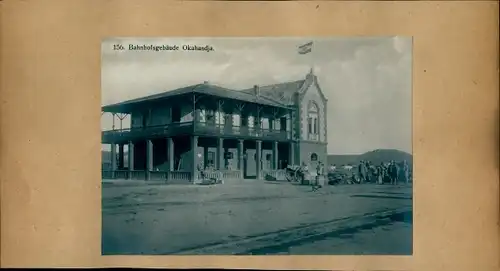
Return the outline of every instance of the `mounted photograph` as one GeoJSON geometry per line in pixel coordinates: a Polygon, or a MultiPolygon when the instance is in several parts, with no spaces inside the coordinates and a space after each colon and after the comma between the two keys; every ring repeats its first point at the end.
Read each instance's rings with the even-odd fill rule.
{"type": "Polygon", "coordinates": [[[102,41],[101,48],[102,240],[102,255],[413,255],[413,181],[412,124],[412,37],[389,37],[265,37],[217,38],[213,37],[159,38],[109,38],[102,41]]]}

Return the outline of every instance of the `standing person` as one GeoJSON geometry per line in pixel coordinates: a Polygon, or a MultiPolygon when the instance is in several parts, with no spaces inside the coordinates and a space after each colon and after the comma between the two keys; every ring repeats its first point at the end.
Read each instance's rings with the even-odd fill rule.
{"type": "Polygon", "coordinates": [[[361,160],[358,166],[358,171],[359,181],[360,183],[364,181],[365,177],[364,162],[365,161],[361,160]]]}
{"type": "Polygon", "coordinates": [[[204,166],[202,162],[200,162],[199,164],[198,162],[197,169],[199,173],[199,176],[203,182],[205,180],[206,174],[204,168],[204,166]]]}
{"type": "Polygon", "coordinates": [[[381,163],[378,167],[378,184],[383,184],[385,175],[385,167],[382,161],[381,163]]]}
{"type": "Polygon", "coordinates": [[[410,177],[409,176],[409,164],[405,159],[403,162],[403,166],[405,182],[408,184],[409,182],[410,177]]]}
{"type": "Polygon", "coordinates": [[[370,181],[370,166],[369,161],[365,161],[364,165],[364,169],[365,173],[364,172],[365,177],[364,181],[365,183],[369,183],[370,181]]]}
{"type": "Polygon", "coordinates": [[[399,176],[399,170],[397,165],[395,161],[393,160],[391,160],[391,162],[389,166],[389,173],[391,180],[391,184],[396,185],[397,185],[398,180],[399,176]]]}
{"type": "Polygon", "coordinates": [[[321,182],[322,168],[322,163],[320,162],[318,162],[316,169],[316,173],[315,180],[312,186],[312,191],[315,191],[322,187],[321,182]]]}
{"type": "Polygon", "coordinates": [[[302,174],[301,172],[302,178],[302,184],[307,184],[308,182],[308,180],[306,180],[306,177],[309,177],[310,175],[309,169],[306,163],[304,161],[302,164],[301,170],[302,174]]]}
{"type": "Polygon", "coordinates": [[[323,162],[318,163],[320,164],[320,168],[318,173],[319,177],[319,182],[320,188],[324,186],[325,184],[326,175],[325,172],[325,164],[324,166],[323,162]]]}
{"type": "Polygon", "coordinates": [[[334,184],[335,180],[336,172],[336,166],[335,164],[331,164],[329,168],[325,177],[327,178],[329,184],[334,184]]]}
{"type": "Polygon", "coordinates": [[[373,183],[377,183],[379,173],[378,172],[378,167],[372,164],[370,166],[370,182],[373,183]]]}

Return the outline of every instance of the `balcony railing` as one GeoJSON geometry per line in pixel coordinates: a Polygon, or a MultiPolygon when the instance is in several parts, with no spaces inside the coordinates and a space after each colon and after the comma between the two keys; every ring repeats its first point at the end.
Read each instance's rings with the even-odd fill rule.
{"type": "Polygon", "coordinates": [[[103,143],[141,139],[146,138],[194,134],[208,136],[232,136],[240,138],[260,138],[270,140],[286,141],[290,139],[291,131],[286,131],[260,128],[256,127],[238,126],[223,124],[218,124],[199,122],[184,122],[180,123],[173,123],[166,125],[131,128],[124,129],[103,131],[102,136],[103,143]]]}
{"type": "MultiPolygon", "coordinates": [[[[149,171],[149,181],[163,181],[166,183],[174,184],[177,183],[191,183],[191,172],[183,171],[149,171]]],[[[108,170],[102,170],[102,179],[106,179],[108,180],[112,179],[127,180],[146,180],[148,176],[147,175],[148,172],[144,170],[136,170],[132,171],[122,170],[114,170],[116,171],[108,170]]]]}

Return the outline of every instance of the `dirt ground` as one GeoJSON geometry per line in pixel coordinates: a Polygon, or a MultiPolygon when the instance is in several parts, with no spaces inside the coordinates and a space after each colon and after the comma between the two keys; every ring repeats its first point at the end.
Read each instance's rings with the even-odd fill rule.
{"type": "MultiPolygon", "coordinates": [[[[291,185],[287,183],[278,184],[255,181],[209,186],[163,185],[105,185],[102,190],[102,253],[106,255],[165,254],[189,253],[198,254],[201,248],[236,242],[271,233],[286,232],[290,229],[329,222],[334,220],[367,215],[375,212],[395,210],[412,206],[412,186],[370,185],[357,185],[327,186],[318,191],[311,191],[311,187],[291,185]]],[[[268,249],[264,248],[249,247],[238,252],[244,254],[411,254],[412,227],[409,219],[374,224],[370,227],[344,232],[336,232],[334,227],[329,234],[303,240],[292,245],[283,244],[277,247],[270,245],[268,249]],[[346,242],[346,233],[350,238],[357,242],[346,242]]],[[[232,254],[227,248],[220,254],[232,254]]]]}

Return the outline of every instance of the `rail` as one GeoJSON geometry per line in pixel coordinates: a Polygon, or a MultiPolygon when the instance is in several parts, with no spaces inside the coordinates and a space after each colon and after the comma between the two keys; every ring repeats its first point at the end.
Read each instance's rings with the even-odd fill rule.
{"type": "MultiPolygon", "coordinates": [[[[191,172],[183,171],[149,171],[149,180],[156,181],[164,181],[168,183],[189,183],[191,180],[191,172]]],[[[148,179],[148,172],[144,170],[135,170],[131,171],[125,170],[102,170],[102,179],[113,179],[144,180],[148,179]]]]}
{"type": "Polygon", "coordinates": [[[278,130],[255,127],[237,126],[225,124],[217,124],[202,122],[182,122],[178,123],[173,123],[165,125],[128,128],[123,129],[107,130],[102,132],[102,137],[104,142],[112,142],[155,137],[164,137],[185,134],[192,134],[212,136],[231,136],[238,137],[265,138],[271,140],[287,140],[291,139],[291,131],[278,130]]]}

